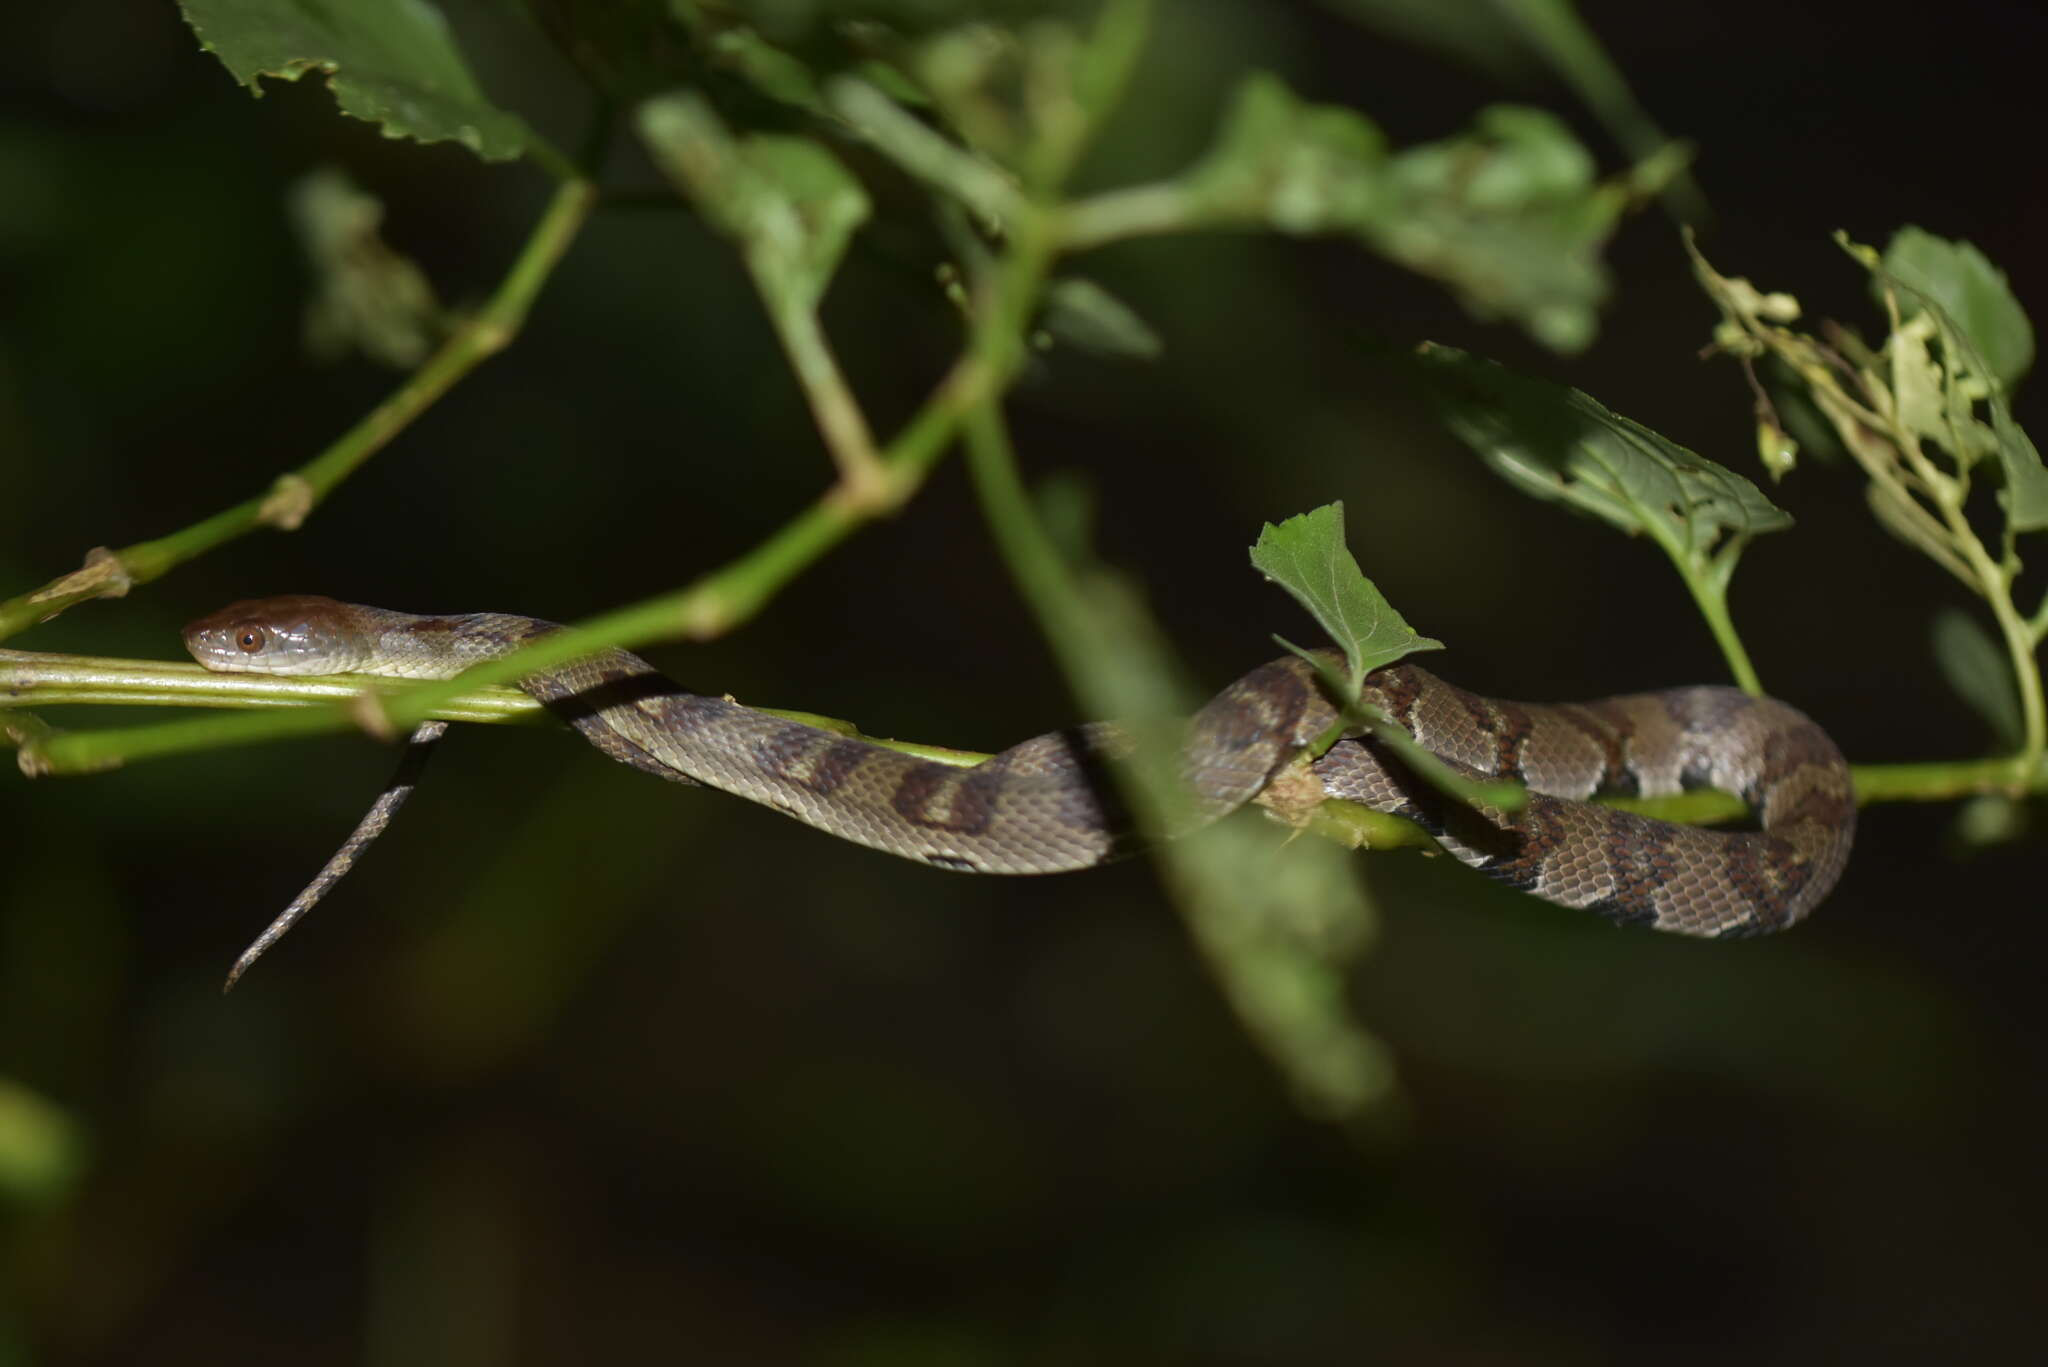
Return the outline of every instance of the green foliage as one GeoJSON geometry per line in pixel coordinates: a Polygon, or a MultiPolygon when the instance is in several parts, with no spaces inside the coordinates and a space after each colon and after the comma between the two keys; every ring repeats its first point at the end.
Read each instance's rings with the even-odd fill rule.
{"type": "Polygon", "coordinates": [[[1953,607],[1938,613],[1931,628],[1931,649],[1944,678],[1957,695],[1982,719],[2001,746],[2017,749],[2025,742],[2022,709],[2009,658],[1978,620],[1953,607]]]}
{"type": "Polygon", "coordinates": [[[1131,307],[1090,279],[1070,276],[1055,279],[1047,288],[1042,322],[1048,334],[1059,341],[1100,357],[1141,361],[1158,360],[1165,350],[1163,340],[1131,307]]]}
{"type": "Polygon", "coordinates": [[[2012,418],[2007,393],[2032,360],[2032,326],[2005,287],[2004,278],[1969,243],[1952,244],[1917,233],[1901,233],[1881,260],[1867,248],[1842,240],[1849,253],[1873,272],[1873,285],[1896,322],[1889,347],[1897,415],[1909,438],[1942,445],[1965,475],[1986,453],[1996,455],[2005,476],[2001,499],[2013,532],[2048,529],[2048,470],[2033,443],[2012,418]],[[1949,309],[1951,303],[1967,311],[1967,324],[1949,309]],[[1980,402],[1986,406],[1988,422],[1975,411],[1980,402]],[[1906,269],[1904,277],[1894,271],[1895,262],[1906,269]]]}
{"type": "Polygon", "coordinates": [[[1716,632],[1739,680],[1757,692],[1755,677],[1728,620],[1726,601],[1732,573],[1752,537],[1789,528],[1793,520],[1769,501],[1750,481],[1611,411],[1583,392],[1523,376],[1451,348],[1431,345],[1421,351],[1415,364],[1446,423],[1498,473],[1526,493],[1605,522],[1628,535],[1646,535],[1666,553],[1716,632]]]}
{"type": "MultiPolygon", "coordinates": [[[[1161,355],[1161,333],[1070,264],[1110,243],[1214,230],[1337,237],[1442,285],[1478,317],[1507,319],[1558,353],[1587,346],[1610,284],[1599,254],[1628,207],[1679,182],[1685,154],[1660,137],[1566,4],[1536,0],[1409,23],[1487,50],[1540,53],[1620,132],[1638,163],[1607,179],[1558,118],[1538,109],[1494,105],[1444,140],[1398,148],[1364,111],[1301,99],[1278,75],[1243,73],[1204,153],[1153,183],[1069,185],[1112,118],[1159,18],[1150,0],[986,5],[942,0],[633,0],[609,6],[534,0],[541,25],[590,86],[598,129],[629,128],[693,214],[734,243],[777,331],[837,472],[828,490],[736,561],[451,682],[327,711],[66,736],[33,724],[11,726],[27,762],[53,771],[349,724],[400,730],[477,687],[605,646],[718,634],[753,615],[857,528],[903,507],[958,436],[992,537],[1076,694],[1094,715],[1147,715],[1186,706],[1181,669],[1134,585],[1092,557],[1081,535],[1053,536],[1012,451],[1002,402],[1040,335],[1129,361],[1161,355]],[[878,214],[940,233],[938,276],[963,325],[957,357],[895,435],[878,439],[828,343],[819,308],[856,238],[878,214]]],[[[599,198],[603,138],[578,165],[486,98],[456,38],[430,0],[181,0],[194,32],[243,84],[322,71],[341,109],[395,138],[458,142],[488,161],[528,156],[561,185],[491,302],[470,319],[443,319],[425,277],[379,241],[377,203],[333,181],[312,180],[300,201],[307,248],[321,268],[323,331],[415,371],[356,430],[258,497],[158,540],[95,554],[85,569],[0,606],[0,636],[93,596],[123,593],[258,526],[297,526],[340,480],[518,331],[537,292],[599,198]]],[[[1784,360],[1871,478],[1872,506],[1890,527],[1985,596],[1997,618],[2015,686],[2001,694],[1985,636],[1944,626],[1938,653],[1963,694],[2022,748],[2011,781],[2027,784],[2048,740],[2034,650],[2048,626],[2048,603],[2027,618],[2012,602],[2018,535],[2048,526],[2048,473],[2006,402],[2032,358],[2031,330],[1996,269],[1971,248],[1907,229],[1883,257],[1857,247],[1889,316],[1884,347],[1831,349],[1790,329],[1798,303],[1698,269],[1726,317],[1719,341],[1742,356],[1784,360]],[[2007,526],[1993,550],[1976,538],[1966,505],[1973,475],[1997,484],[2007,526]]],[[[1266,826],[1229,823],[1161,851],[1163,873],[1237,1012],[1313,1112],[1354,1122],[1389,1092],[1386,1058],[1344,1004],[1344,972],[1372,935],[1354,864],[1314,841],[1277,858],[1266,826]]],[[[1521,491],[1655,542],[1675,565],[1744,685],[1758,687],[1727,610],[1728,583],[1750,539],[1791,523],[1751,482],[1573,391],[1435,346],[1412,362],[1452,428],[1521,491]]],[[[1301,602],[1344,651],[1345,669],[1326,678],[1350,715],[1462,801],[1514,806],[1519,790],[1462,779],[1357,700],[1368,672],[1438,642],[1416,634],[1357,569],[1336,503],[1264,530],[1252,563],[1301,602]]],[[[1134,804],[1160,834],[1179,832],[1171,769],[1140,757],[1131,777],[1134,804]]],[[[1767,468],[1782,476],[1798,453],[1786,425],[1767,412],[1759,424],[1767,468]]]]}
{"type": "MultiPolygon", "coordinates": [[[[2004,273],[1991,264],[1973,244],[1943,239],[1911,225],[1896,231],[1883,254],[1883,271],[1906,296],[1900,300],[1902,317],[1908,320],[1923,310],[1917,300],[1924,298],[1940,308],[1958,334],[1967,339],[1989,375],[2010,395],[2029,369],[2035,355],[2032,324],[2011,293],[2004,273]]],[[[1872,296],[1882,309],[1888,302],[1882,279],[1872,279],[1872,296]]]]}
{"type": "Polygon", "coordinates": [[[180,0],[181,8],[203,47],[217,56],[236,78],[260,96],[262,76],[294,81],[311,71],[323,71],[343,112],[378,125],[387,136],[412,138],[422,142],[457,141],[486,160],[512,160],[528,149],[529,135],[522,121],[492,104],[482,93],[442,14],[424,0],[351,0],[345,8],[313,0],[180,0]]]}
{"type": "MultiPolygon", "coordinates": [[[[1839,326],[1819,337],[1792,327],[1802,313],[1796,297],[1718,274],[1694,248],[1695,273],[1723,314],[1713,341],[1748,368],[1763,357],[1781,362],[1866,476],[1866,500],[1880,524],[1981,596],[1996,621],[2018,697],[2022,737],[2010,780],[2014,792],[2029,787],[2048,747],[2048,703],[2044,703],[2039,651],[2048,630],[2048,594],[2029,612],[2014,599],[2023,566],[2021,537],[2048,528],[2048,467],[2011,414],[2007,392],[2031,359],[2031,326],[2005,287],[2003,276],[1969,244],[1945,242],[1915,229],[1898,233],[1886,255],[1837,235],[1838,243],[1868,274],[1886,313],[1888,336],[1876,349],[1839,326]],[[1982,480],[1995,485],[2001,526],[1988,540],[1979,530],[1972,494],[1982,480]]],[[[1778,477],[1792,470],[1799,447],[1752,373],[1751,386],[1758,396],[1760,444],[1778,477]]],[[[1987,690],[1979,681],[1968,685],[1972,700],[1983,705],[1987,690]]],[[[1943,656],[1954,670],[1954,643],[1943,656]]]]}
{"type": "Polygon", "coordinates": [[[1353,700],[1366,674],[1416,651],[1442,649],[1443,643],[1415,632],[1360,570],[1345,542],[1343,504],[1337,502],[1265,527],[1249,554],[1254,568],[1295,598],[1344,652],[1349,671],[1346,690],[1353,700]]]}
{"type": "Polygon", "coordinates": [[[808,138],[763,135],[732,139],[710,106],[699,97],[684,95],[651,100],[641,107],[638,126],[658,163],[689,195],[707,220],[736,240],[771,307],[812,310],[821,299],[855,231],[868,216],[869,201],[862,187],[825,147],[808,138]]]}
{"type": "Polygon", "coordinates": [[[1361,703],[1360,688],[1367,675],[1414,652],[1444,648],[1441,642],[1416,633],[1360,570],[1345,542],[1342,503],[1333,503],[1275,524],[1267,524],[1250,552],[1253,565],[1261,574],[1284,589],[1311,613],[1345,655],[1346,672],[1333,671],[1324,657],[1276,636],[1278,643],[1312,663],[1348,717],[1318,748],[1327,748],[1353,721],[1364,720],[1376,738],[1393,749],[1416,773],[1461,802],[1513,810],[1523,805],[1523,791],[1514,783],[1475,781],[1453,770],[1377,708],[1361,703]]]}
{"type": "Polygon", "coordinates": [[[1555,350],[1578,350],[1590,341],[1607,282],[1596,256],[1635,190],[1594,180],[1592,159],[1556,119],[1538,110],[1503,105],[1480,112],[1475,133],[1395,153],[1372,122],[1349,109],[1303,104],[1275,78],[1259,73],[1242,85],[1211,153],[1179,181],[1186,226],[1262,226],[1293,235],[1349,233],[1397,262],[1448,284],[1479,315],[1513,317],[1555,350]]]}

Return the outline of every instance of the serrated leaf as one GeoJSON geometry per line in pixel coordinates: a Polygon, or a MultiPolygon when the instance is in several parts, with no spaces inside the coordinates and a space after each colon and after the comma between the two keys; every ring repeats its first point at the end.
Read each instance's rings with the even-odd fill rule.
{"type": "Polygon", "coordinates": [[[528,134],[522,121],[491,103],[476,84],[441,12],[427,0],[350,0],[346,5],[320,0],[180,0],[181,9],[203,48],[215,54],[237,80],[260,96],[262,76],[294,81],[311,71],[323,72],[342,111],[377,125],[387,136],[412,138],[421,142],[457,141],[487,160],[510,160],[522,154],[528,134]]]}
{"type": "Polygon", "coordinates": [[[852,235],[869,213],[869,200],[861,185],[827,149],[809,138],[761,134],[734,140],[705,100],[689,94],[652,99],[640,108],[639,126],[657,164],[700,208],[707,220],[737,241],[770,306],[813,310],[824,293],[852,235]]]}
{"type": "MultiPolygon", "coordinates": [[[[2030,367],[2034,354],[2034,336],[2030,321],[2009,288],[2006,278],[1972,243],[1945,239],[1913,226],[1903,227],[1894,234],[1881,259],[1890,276],[1938,303],[1962,335],[1967,337],[1989,372],[2009,394],[2030,367]]],[[[1902,310],[1908,317],[1918,309],[1909,297],[1901,299],[1902,310]]],[[[1882,288],[1873,283],[1882,305],[1882,288]]]]}
{"type": "Polygon", "coordinates": [[[1432,344],[1422,349],[1417,362],[1432,399],[1448,425],[1495,470],[1525,492],[1597,518],[1630,534],[1649,533],[1689,575],[1725,582],[1735,550],[1750,537],[1791,527],[1792,517],[1774,505],[1749,480],[1608,409],[1581,391],[1519,375],[1457,350],[1432,344]]]}
{"type": "Polygon", "coordinates": [[[2017,750],[2024,738],[2022,709],[2010,657],[1976,618],[1953,608],[1945,608],[1935,618],[1932,627],[1932,647],[1938,667],[1953,690],[1988,724],[1998,742],[2017,750]]]}
{"type": "Polygon", "coordinates": [[[1266,524],[1250,554],[1253,567],[1296,599],[1344,652],[1350,671],[1348,697],[1356,699],[1359,682],[1372,671],[1418,650],[1443,649],[1441,642],[1417,634],[1359,569],[1345,543],[1342,502],[1335,502],[1276,524],[1266,524]]]}
{"type": "Polygon", "coordinates": [[[1313,665],[1334,696],[1417,773],[1434,787],[1463,803],[1519,810],[1525,796],[1519,784],[1473,779],[1453,769],[1379,709],[1359,704],[1361,683],[1369,673],[1414,652],[1444,648],[1441,642],[1416,634],[1359,569],[1344,540],[1342,502],[1336,502],[1275,524],[1266,524],[1251,553],[1252,564],[1270,581],[1278,584],[1305,607],[1343,651],[1349,673],[1333,670],[1326,655],[1301,648],[1279,636],[1275,640],[1313,665]]]}
{"type": "MultiPolygon", "coordinates": [[[[1873,250],[1837,234],[1837,242],[1872,273],[1874,284],[1897,299],[1902,314],[1915,313],[1893,336],[1894,381],[1915,403],[1926,403],[1924,376],[1930,371],[1939,388],[1941,407],[1940,430],[1926,433],[1946,445],[1965,468],[1988,448],[1998,456],[2005,483],[2000,498],[2010,527],[2017,533],[2048,529],[2048,469],[2031,439],[2012,417],[2005,390],[1973,339],[1937,296],[1894,274],[1873,250]],[[1942,346],[1939,366],[1931,356],[1908,355],[1904,348],[1917,344],[1930,323],[1942,346]],[[1990,417],[1988,423],[1976,415],[1975,404],[1983,401],[1990,417]]],[[[1914,419],[1917,432],[1927,415],[1918,413],[1914,419]]]]}

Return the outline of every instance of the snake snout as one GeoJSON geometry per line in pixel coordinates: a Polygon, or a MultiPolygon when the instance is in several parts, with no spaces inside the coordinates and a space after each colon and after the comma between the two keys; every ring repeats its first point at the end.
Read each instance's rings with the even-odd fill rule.
{"type": "Polygon", "coordinates": [[[347,606],[331,599],[306,594],[241,601],[187,624],[182,634],[187,649],[202,666],[219,671],[300,674],[347,672],[352,658],[346,621],[347,606]]]}

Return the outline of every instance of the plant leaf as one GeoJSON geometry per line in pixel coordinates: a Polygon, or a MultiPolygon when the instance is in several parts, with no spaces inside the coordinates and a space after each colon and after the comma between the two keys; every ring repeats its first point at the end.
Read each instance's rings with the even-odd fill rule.
{"type": "MultiPolygon", "coordinates": [[[[1153,852],[1170,891],[1235,1012],[1310,1115],[1347,1122],[1364,1122],[1395,1086],[1389,1055],[1353,1012],[1345,987],[1351,968],[1370,944],[1377,924],[1353,860],[1339,847],[1317,839],[1281,845],[1271,824],[1242,811],[1184,839],[1165,839],[1153,852]]],[[[1042,623],[1080,701],[1094,715],[1140,718],[1185,715],[1188,700],[1180,669],[1135,583],[1099,562],[1085,546],[1085,490],[1071,483],[1045,491],[1065,545],[1057,552],[1072,590],[1038,599],[1042,623]]],[[[1137,813],[1157,832],[1171,831],[1185,802],[1180,757],[1181,727],[1135,729],[1138,746],[1121,778],[1137,813]]]]}
{"type": "Polygon", "coordinates": [[[1455,349],[1430,344],[1419,353],[1418,364],[1432,398],[1448,425],[1501,475],[1526,492],[1605,521],[1628,534],[1650,534],[1688,574],[1725,580],[1731,555],[1748,537],[1791,527],[1792,519],[1747,479],[1610,410],[1581,391],[1519,375],[1455,349]]]}
{"type": "Polygon", "coordinates": [[[1335,502],[1276,524],[1266,524],[1250,553],[1253,566],[1269,580],[1281,586],[1303,606],[1344,653],[1350,670],[1346,700],[1356,700],[1359,683],[1372,671],[1418,650],[1443,649],[1441,642],[1417,634],[1359,569],[1344,541],[1342,502],[1335,502]]]}
{"type": "Polygon", "coordinates": [[[640,108],[639,127],[659,167],[696,202],[708,221],[736,240],[771,306],[811,311],[820,301],[853,233],[869,214],[869,199],[859,183],[825,147],[807,138],[775,134],[733,139],[710,106],[698,96],[687,94],[652,99],[640,108]]]}
{"type": "Polygon", "coordinates": [[[476,84],[440,10],[427,0],[239,0],[180,0],[181,9],[203,48],[217,56],[235,78],[260,97],[262,76],[294,81],[311,71],[323,72],[340,108],[351,116],[377,124],[387,136],[412,138],[421,142],[458,141],[485,160],[510,160],[521,155],[528,137],[522,121],[491,103],[476,84]]]}
{"type": "Polygon", "coordinates": [[[2021,704],[2013,676],[2011,658],[1975,617],[1953,608],[1943,608],[1932,623],[1932,646],[1937,663],[1948,684],[1989,726],[1997,741],[2015,750],[2022,744],[2024,733],[2021,704]]]}
{"type": "Polygon", "coordinates": [[[1264,528],[1250,555],[1254,566],[1270,581],[1278,584],[1305,607],[1343,651],[1350,673],[1334,671],[1326,656],[1275,637],[1281,645],[1309,662],[1355,721],[1364,720],[1376,738],[1396,751],[1423,779],[1468,806],[1488,804],[1515,811],[1524,803],[1520,784],[1471,779],[1453,769],[1379,709],[1360,703],[1361,682],[1373,671],[1414,652],[1443,648],[1441,642],[1417,634],[1359,569],[1344,540],[1342,502],[1336,502],[1264,528]]]}
{"type": "Polygon", "coordinates": [[[1070,276],[1053,280],[1046,290],[1042,320],[1044,328],[1055,338],[1082,351],[1107,359],[1147,361],[1156,360],[1165,348],[1157,332],[1129,306],[1090,279],[1070,276]]]}
{"type": "MultiPolygon", "coordinates": [[[[1896,280],[1940,305],[1960,334],[1968,339],[1990,373],[2009,394],[2031,366],[2034,355],[2034,333],[2029,319],[2009,289],[2005,275],[1970,242],[1948,240],[1909,225],[1895,232],[1882,257],[1883,268],[1896,280]]],[[[1900,298],[1902,313],[1907,316],[1919,310],[1912,295],[1900,298]]],[[[1873,289],[1883,304],[1881,283],[1873,280],[1873,289]]]]}
{"type": "MultiPolygon", "coordinates": [[[[1873,250],[1837,233],[1837,242],[1872,273],[1875,286],[1896,298],[1902,315],[1924,315],[1909,318],[1893,336],[1894,381],[1902,406],[1910,402],[1923,407],[1931,399],[1920,390],[1931,387],[1938,392],[1941,409],[1938,419],[1924,412],[1915,414],[1915,429],[1940,441],[1965,469],[1988,448],[1998,456],[2005,482],[2000,497],[2009,526],[2017,533],[2048,529],[2048,469],[2032,441],[2011,415],[2005,388],[1969,334],[1937,296],[1894,274],[1873,250]],[[1918,340],[1929,322],[1942,345],[1938,362],[1918,340]],[[1975,405],[1984,402],[1990,421],[1977,417],[1975,405]],[[1903,350],[1908,344],[1918,344],[1910,358],[1903,350]],[[1939,424],[1929,432],[1923,423],[1939,424]],[[1953,449],[1959,441],[1968,449],[1953,449]]],[[[1985,270],[1997,274],[1985,261],[1985,270]]]]}
{"type": "Polygon", "coordinates": [[[1682,167],[1660,156],[1617,182],[1596,182],[1592,158],[1560,122],[1540,110],[1506,105],[1483,110],[1470,133],[1392,153],[1378,127],[1352,110],[1304,103],[1271,75],[1255,74],[1243,82],[1211,152],[1174,185],[1185,195],[1189,224],[1257,225],[1292,234],[1347,232],[1389,258],[1452,287],[1474,314],[1511,317],[1553,350],[1577,350],[1591,339],[1608,280],[1597,254],[1630,199],[1654,192],[1682,167]]]}

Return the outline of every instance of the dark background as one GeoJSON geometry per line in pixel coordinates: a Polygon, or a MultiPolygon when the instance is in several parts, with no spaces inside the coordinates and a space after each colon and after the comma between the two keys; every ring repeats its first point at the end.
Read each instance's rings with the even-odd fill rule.
{"type": "MultiPolygon", "coordinates": [[[[76,1181],[0,1207],[0,1361],[535,1362],[656,1358],[836,1364],[2003,1361],[2039,1337],[2043,1021],[2038,843],[1959,857],[1946,806],[1871,809],[1844,884],[1806,927],[1774,941],[1707,945],[1630,932],[1497,890],[1440,860],[1371,859],[1383,930],[1352,999],[1398,1057],[1403,1096],[1365,1144],[1301,1117],[1222,1003],[1144,865],[1052,880],[970,881],[857,850],[737,801],[656,784],[545,728],[460,731],[385,847],[230,998],[216,990],[231,957],[323,860],[385,776],[389,753],[353,736],[191,756],[88,779],[0,782],[0,1074],[65,1108],[80,1136],[76,1181]]],[[[1467,687],[1515,697],[1581,697],[1723,676],[1716,650],[1656,553],[1506,490],[1360,351],[1358,336],[1450,342],[1574,384],[1708,456],[1753,473],[1748,396],[1733,366],[1696,360],[1713,321],[1665,217],[1629,221],[1609,255],[1619,286],[1594,347],[1567,360],[1466,316],[1444,292],[1341,243],[1216,236],[1124,245],[1085,262],[1161,331],[1167,356],[1152,367],[1053,353],[1013,405],[1028,469],[1078,474],[1099,500],[1103,555],[1135,573],[1198,676],[1220,685],[1304,624],[1243,558],[1260,524],[1342,497],[1359,560],[1467,687]]],[[[491,288],[549,190],[542,177],[342,121],[317,80],[251,100],[154,0],[29,0],[0,20],[0,592],[21,592],[75,565],[85,548],[158,536],[247,496],[330,441],[394,383],[368,364],[314,365],[298,345],[306,276],[281,212],[288,178],[336,162],[389,203],[386,231],[459,303],[491,288]]],[[[824,486],[828,463],[737,262],[684,213],[620,209],[594,218],[513,348],[455,390],[293,534],[245,538],[124,600],[89,604],[11,645],[171,658],[181,622],[239,596],[301,590],[418,611],[496,609],[570,620],[684,582],[755,544],[824,486]]],[[[1584,7],[1657,119],[1698,146],[1715,265],[1867,324],[1863,276],[1828,240],[1836,227],[1875,243],[1905,222],[1977,243],[2042,313],[2038,87],[2047,29],[2029,8],[1968,1],[1903,10],[1717,2],[1584,7]]],[[[991,749],[1075,717],[951,467],[897,520],[864,531],[728,641],[649,653],[692,687],[858,719],[871,732],[991,749]]],[[[1807,469],[1773,494],[1802,524],[1752,549],[1733,603],[1766,685],[1819,717],[1858,761],[1970,756],[1989,740],[1940,683],[1925,640],[1953,586],[1874,528],[1841,470],[1807,469]]],[[[1612,168],[1620,155],[1551,83],[1503,85],[1305,4],[1174,0],[1097,180],[1167,173],[1206,144],[1220,98],[1247,65],[1275,68],[1305,97],[1356,105],[1403,142],[1450,135],[1492,99],[1531,99],[1568,116],[1612,168]]],[[[922,240],[882,228],[865,235],[831,294],[826,323],[880,431],[911,411],[956,345],[922,240]]],[[[580,97],[532,34],[500,24],[477,37],[491,92],[573,143],[580,97]]]]}

